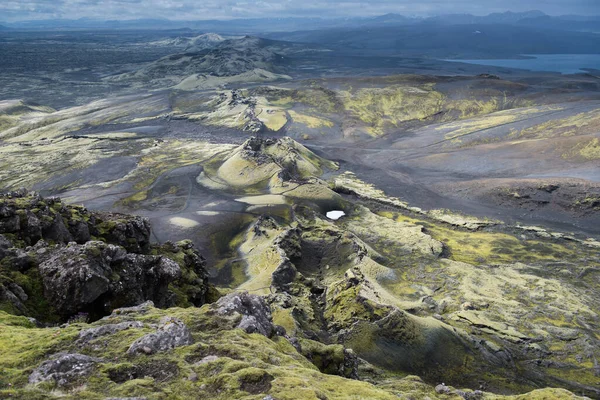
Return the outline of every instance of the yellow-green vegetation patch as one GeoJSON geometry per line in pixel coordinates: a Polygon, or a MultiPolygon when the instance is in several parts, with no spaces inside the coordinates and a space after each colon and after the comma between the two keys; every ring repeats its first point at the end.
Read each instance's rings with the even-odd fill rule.
{"type": "Polygon", "coordinates": [[[132,207],[139,203],[148,199],[149,189],[160,175],[176,168],[200,163],[208,160],[220,154],[229,152],[234,146],[232,145],[214,144],[192,140],[174,140],[172,141],[166,141],[157,146],[150,146],[142,150],[142,155],[135,169],[122,179],[103,183],[102,186],[108,187],[126,181],[135,182],[133,189],[137,191],[121,201],[122,205],[132,207]]]}
{"type": "Polygon", "coordinates": [[[353,193],[365,199],[371,199],[402,208],[408,208],[408,203],[404,202],[399,199],[387,196],[384,192],[373,185],[360,180],[352,171],[344,171],[343,173],[332,178],[331,183],[333,190],[343,193],[353,193]]]}
{"type": "Polygon", "coordinates": [[[306,105],[318,112],[327,113],[332,113],[343,110],[343,108],[336,92],[317,85],[313,85],[310,87],[297,90],[291,92],[290,96],[293,102],[305,104],[306,105]]]}
{"type": "MultiPolygon", "coordinates": [[[[492,109],[483,111],[472,116],[465,116],[460,119],[471,118],[463,121],[455,121],[441,125],[435,129],[444,132],[444,140],[454,140],[462,137],[521,120],[522,119],[531,117],[533,115],[555,110],[552,106],[538,107],[531,107],[507,110],[501,111],[503,108],[494,106],[492,109]]],[[[507,136],[513,140],[517,135],[517,131],[513,131],[507,136]]],[[[475,141],[481,141],[485,138],[478,137],[475,141]]]]}
{"type": "Polygon", "coordinates": [[[323,128],[323,127],[330,128],[334,126],[334,123],[331,121],[326,119],[303,114],[290,110],[288,112],[293,121],[297,123],[303,124],[312,129],[323,128]]]}
{"type": "MultiPolygon", "coordinates": [[[[532,107],[536,104],[531,100],[508,98],[505,92],[504,94],[493,95],[483,99],[478,99],[476,93],[473,98],[465,99],[455,99],[446,101],[444,106],[448,118],[454,118],[465,119],[493,113],[503,110],[532,107]]],[[[522,110],[514,110],[518,114],[522,114],[522,110]]]]}
{"type": "Polygon", "coordinates": [[[3,115],[0,115],[0,132],[1,132],[10,128],[17,125],[18,123],[14,117],[7,116],[3,115]]]}
{"type": "Polygon", "coordinates": [[[261,108],[257,109],[257,117],[260,121],[264,123],[267,128],[272,131],[276,132],[282,129],[286,125],[288,121],[286,112],[283,110],[274,108],[266,107],[261,108]]]}
{"type": "Polygon", "coordinates": [[[23,146],[15,144],[6,144],[0,147],[0,185],[5,189],[24,187],[31,187],[35,184],[51,178],[58,171],[65,173],[86,168],[107,157],[121,155],[126,149],[117,149],[112,153],[108,153],[96,140],[85,138],[79,139],[67,139],[30,142],[28,146],[23,146]]]}
{"type": "Polygon", "coordinates": [[[396,220],[422,225],[432,237],[444,243],[449,252],[449,257],[453,260],[475,264],[488,263],[499,263],[522,262],[532,263],[551,262],[564,259],[567,254],[577,255],[579,247],[574,243],[567,242],[555,243],[551,241],[531,240],[524,240],[506,233],[482,231],[466,231],[459,229],[454,229],[445,225],[392,212],[379,212],[379,215],[396,220]]]}
{"type": "Polygon", "coordinates": [[[450,131],[444,135],[444,139],[451,140],[480,131],[516,121],[518,119],[516,115],[504,113],[500,115],[490,115],[472,120],[458,122],[454,122],[450,124],[443,125],[435,129],[442,130],[450,129],[450,131]]]}
{"type": "Polygon", "coordinates": [[[424,227],[414,224],[410,221],[394,220],[383,217],[373,213],[365,207],[360,206],[351,214],[350,218],[343,219],[343,226],[368,243],[376,246],[376,248],[383,252],[389,249],[396,251],[399,247],[409,252],[415,251],[426,255],[439,256],[443,250],[443,244],[422,231],[424,227]]]}
{"type": "Polygon", "coordinates": [[[468,99],[453,100],[448,102],[447,107],[451,110],[456,110],[460,112],[460,119],[468,118],[484,114],[488,114],[497,111],[501,108],[501,101],[497,98],[493,98],[488,100],[468,99]]]}
{"type": "Polygon", "coordinates": [[[586,140],[582,141],[574,146],[569,150],[561,156],[566,159],[586,161],[596,160],[600,159],[600,140],[596,138],[586,140]]]}
{"type": "Polygon", "coordinates": [[[0,310],[0,366],[0,383],[4,388],[9,383],[13,385],[23,385],[27,383],[28,374],[33,366],[44,360],[46,356],[54,350],[71,343],[74,339],[78,330],[74,325],[63,329],[59,327],[43,329],[36,328],[31,322],[24,317],[17,317],[0,310]]]}
{"type": "Polygon", "coordinates": [[[516,138],[539,138],[562,137],[579,136],[597,133],[597,128],[600,123],[600,108],[592,111],[582,113],[562,119],[554,119],[544,123],[540,124],[515,132],[512,136],[516,138]]]}
{"type": "Polygon", "coordinates": [[[129,207],[133,206],[137,203],[141,202],[147,199],[148,197],[148,191],[143,191],[137,192],[132,195],[125,198],[121,200],[121,204],[129,207]]]}
{"type": "Polygon", "coordinates": [[[299,333],[297,326],[296,321],[292,314],[292,309],[277,308],[272,311],[272,315],[274,324],[284,327],[286,329],[286,333],[291,336],[295,336],[299,333]]]}
{"type": "Polygon", "coordinates": [[[375,136],[383,134],[387,126],[395,127],[402,122],[426,119],[441,111],[444,95],[432,89],[431,84],[419,87],[393,85],[385,88],[365,88],[352,92],[348,91],[340,93],[345,109],[368,126],[371,134],[375,136]]]}
{"type": "Polygon", "coordinates": [[[256,294],[266,294],[270,293],[273,272],[284,262],[285,255],[275,243],[274,243],[278,236],[284,232],[285,228],[281,227],[272,220],[259,220],[248,228],[243,242],[239,248],[240,255],[244,260],[247,266],[246,273],[249,279],[238,288],[256,294]]]}

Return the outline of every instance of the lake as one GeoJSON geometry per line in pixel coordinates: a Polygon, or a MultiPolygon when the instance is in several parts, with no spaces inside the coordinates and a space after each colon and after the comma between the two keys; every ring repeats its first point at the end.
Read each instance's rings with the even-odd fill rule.
{"type": "Polygon", "coordinates": [[[470,60],[443,60],[446,61],[501,67],[514,68],[535,71],[546,71],[559,72],[565,74],[572,74],[585,72],[582,68],[600,69],[600,54],[543,54],[541,55],[523,55],[534,58],[522,59],[492,59],[470,60]]]}

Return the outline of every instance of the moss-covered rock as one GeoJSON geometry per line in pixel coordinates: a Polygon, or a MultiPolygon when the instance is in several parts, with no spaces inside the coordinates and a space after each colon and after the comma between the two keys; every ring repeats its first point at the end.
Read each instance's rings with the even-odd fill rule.
{"type": "MultiPolygon", "coordinates": [[[[146,304],[140,307],[116,310],[110,315],[92,325],[80,323],[66,325],[60,328],[35,328],[27,319],[0,312],[0,396],[21,399],[53,398],[80,399],[98,399],[120,397],[141,397],[151,399],[183,398],[240,399],[257,400],[270,396],[275,399],[295,400],[314,399],[361,399],[390,400],[402,395],[414,398],[460,398],[459,391],[440,395],[431,387],[415,377],[403,378],[389,375],[378,385],[320,372],[313,363],[317,363],[326,371],[344,375],[355,367],[348,368],[348,354],[340,345],[328,346],[305,340],[301,341],[303,348],[301,354],[288,339],[278,335],[268,338],[263,335],[236,329],[234,321],[228,316],[215,313],[212,307],[161,310],[146,304]],[[155,331],[156,324],[168,317],[186,325],[194,343],[170,348],[158,353],[128,355],[127,350],[144,336],[155,331]],[[49,366],[67,365],[70,359],[87,367],[78,369],[65,369],[74,374],[64,381],[51,378],[42,382],[36,377],[49,366]],[[137,326],[122,330],[110,330],[84,343],[73,340],[83,332],[109,325],[114,326],[128,322],[137,326]]],[[[547,390],[534,393],[541,398],[571,399],[576,397],[567,391],[547,390]]],[[[482,392],[482,399],[499,399],[503,397],[482,392]]]]}
{"type": "Polygon", "coordinates": [[[91,212],[82,207],[66,205],[58,198],[45,199],[34,193],[19,191],[0,196],[0,309],[50,322],[68,319],[78,313],[84,313],[91,318],[98,318],[118,307],[138,304],[146,300],[153,300],[159,307],[203,305],[209,288],[204,260],[190,242],[150,246],[150,225],[146,219],[118,214],[91,212]]]}

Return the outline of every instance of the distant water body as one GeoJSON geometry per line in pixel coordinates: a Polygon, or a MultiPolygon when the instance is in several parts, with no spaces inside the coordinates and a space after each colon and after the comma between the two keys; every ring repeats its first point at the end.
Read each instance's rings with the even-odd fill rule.
{"type": "Polygon", "coordinates": [[[559,72],[563,74],[573,74],[587,72],[582,69],[587,68],[600,70],[600,54],[545,54],[541,55],[523,55],[534,58],[522,59],[492,59],[470,60],[460,60],[456,59],[443,61],[457,62],[482,65],[520,69],[534,71],[542,71],[559,72]]]}

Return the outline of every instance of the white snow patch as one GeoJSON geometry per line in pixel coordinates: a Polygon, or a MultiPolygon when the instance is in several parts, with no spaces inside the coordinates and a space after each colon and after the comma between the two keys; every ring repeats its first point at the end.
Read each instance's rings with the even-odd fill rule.
{"type": "Polygon", "coordinates": [[[344,211],[336,210],[332,211],[330,211],[326,213],[327,218],[331,219],[332,220],[337,220],[346,215],[344,211]]]}
{"type": "Polygon", "coordinates": [[[183,228],[192,228],[198,226],[199,224],[198,222],[187,218],[178,217],[174,217],[169,220],[171,224],[176,225],[183,228]]]}
{"type": "Polygon", "coordinates": [[[197,211],[196,214],[202,216],[215,216],[220,214],[219,212],[213,211],[197,211]]]}

